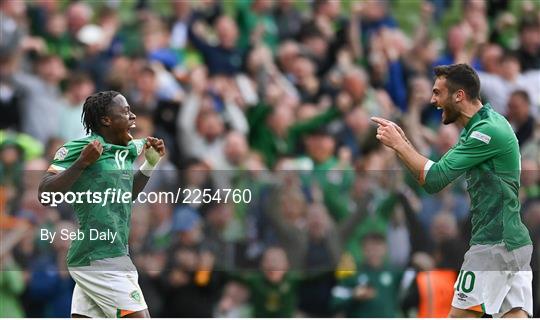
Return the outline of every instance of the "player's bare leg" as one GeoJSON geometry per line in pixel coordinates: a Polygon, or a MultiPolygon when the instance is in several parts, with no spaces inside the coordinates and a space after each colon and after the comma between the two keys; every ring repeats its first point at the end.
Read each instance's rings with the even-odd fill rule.
{"type": "Polygon", "coordinates": [[[456,308],[452,306],[450,312],[448,316],[450,318],[478,318],[482,317],[483,313],[481,312],[470,310],[456,308]]]}
{"type": "Polygon", "coordinates": [[[150,315],[148,309],[145,309],[143,310],[131,313],[127,315],[123,316],[123,318],[150,318],[150,315]]]}
{"type": "Polygon", "coordinates": [[[505,318],[528,318],[528,314],[521,308],[514,308],[506,313],[501,317],[505,318]]]}

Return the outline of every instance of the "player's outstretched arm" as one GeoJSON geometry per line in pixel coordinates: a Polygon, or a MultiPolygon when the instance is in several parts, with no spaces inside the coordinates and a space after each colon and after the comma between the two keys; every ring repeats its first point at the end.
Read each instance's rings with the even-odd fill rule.
{"type": "Polygon", "coordinates": [[[377,134],[376,137],[385,145],[393,149],[401,160],[409,169],[413,174],[422,186],[424,183],[424,169],[429,160],[419,153],[415,149],[406,137],[402,129],[397,125],[391,121],[377,117],[372,117],[371,120],[378,124],[377,134]]]}
{"type": "Polygon", "coordinates": [[[144,147],[145,163],[141,167],[139,171],[135,174],[132,191],[132,200],[136,199],[139,193],[143,190],[147,183],[150,177],[153,170],[158,163],[161,158],[165,155],[165,146],[163,140],[152,137],[148,137],[146,143],[144,147]]]}
{"type": "Polygon", "coordinates": [[[38,196],[41,203],[46,205],[46,203],[41,202],[43,192],[67,192],[80,176],[85,169],[99,159],[103,150],[103,147],[99,141],[96,140],[91,142],[84,148],[76,161],[67,169],[59,173],[48,172],[41,180],[38,190],[38,196]]]}

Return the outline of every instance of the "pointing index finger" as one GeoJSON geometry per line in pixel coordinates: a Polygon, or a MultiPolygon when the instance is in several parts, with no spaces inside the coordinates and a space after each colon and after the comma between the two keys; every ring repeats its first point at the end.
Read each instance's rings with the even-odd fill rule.
{"type": "Polygon", "coordinates": [[[378,117],[371,117],[371,120],[376,123],[380,125],[386,126],[391,124],[391,122],[385,119],[378,117]]]}

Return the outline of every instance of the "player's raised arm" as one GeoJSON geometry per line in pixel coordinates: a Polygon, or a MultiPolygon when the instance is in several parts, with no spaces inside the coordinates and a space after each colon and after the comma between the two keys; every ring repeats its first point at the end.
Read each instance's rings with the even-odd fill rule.
{"type": "Polygon", "coordinates": [[[43,192],[67,192],[77,180],[86,168],[98,160],[104,148],[98,140],[94,140],[86,145],[78,157],[67,169],[59,171],[53,170],[49,170],[46,175],[44,175],[39,185],[38,194],[39,200],[41,201],[43,192]]]}
{"type": "Polygon", "coordinates": [[[133,186],[132,191],[132,199],[136,199],[138,195],[144,188],[148,181],[150,177],[152,172],[157,165],[159,161],[165,154],[165,146],[163,140],[152,137],[148,137],[145,144],[144,149],[145,162],[143,164],[140,169],[136,174],[134,178],[133,186]]]}

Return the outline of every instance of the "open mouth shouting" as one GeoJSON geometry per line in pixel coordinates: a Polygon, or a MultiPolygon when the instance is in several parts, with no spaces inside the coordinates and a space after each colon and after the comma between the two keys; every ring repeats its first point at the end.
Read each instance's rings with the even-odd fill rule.
{"type": "Polygon", "coordinates": [[[128,136],[130,140],[133,139],[132,133],[136,127],[136,123],[135,121],[131,121],[126,131],[126,135],[128,136]]]}

